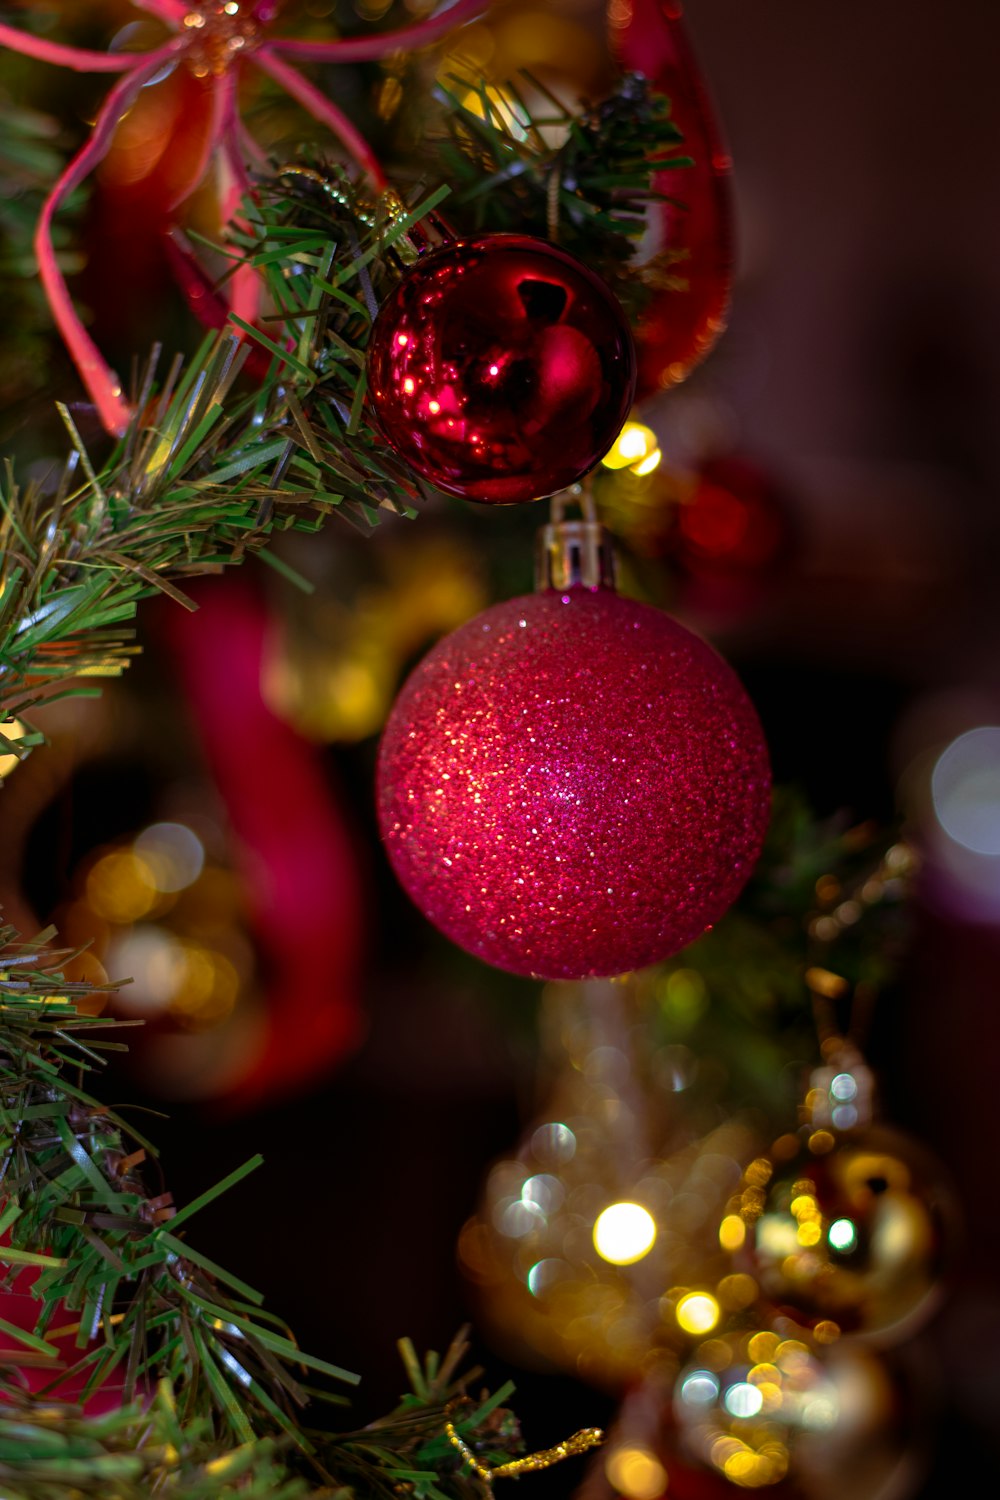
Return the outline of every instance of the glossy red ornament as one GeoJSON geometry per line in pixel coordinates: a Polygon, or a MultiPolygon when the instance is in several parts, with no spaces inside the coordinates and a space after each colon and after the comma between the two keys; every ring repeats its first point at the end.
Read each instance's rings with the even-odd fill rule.
{"type": "Polygon", "coordinates": [[[761,847],[768,815],[770,778],[767,753],[754,709],[732,670],[708,645],[662,612],[604,589],[578,587],[529,595],[492,607],[441,641],[410,676],[389,718],[379,754],[378,797],[381,832],[399,879],[424,914],[457,944],[503,970],[555,980],[614,975],[660,961],[681,949],[721,916],[747,880],[761,847]]]}
{"type": "Polygon", "coordinates": [[[624,68],[643,74],[657,91],[670,97],[672,118],[684,136],[684,154],[693,157],[693,167],[662,170],[654,180],[654,188],[668,196],[653,210],[658,219],[660,248],[679,256],[670,269],[678,285],[655,294],[636,332],[639,364],[638,390],[639,398],[681,382],[712,348],[725,325],[733,272],[733,218],[731,196],[731,163],[715,113],[683,25],[683,5],[677,0],[630,0],[614,7],[610,37],[612,49],[624,68]]]}
{"type": "Polygon", "coordinates": [[[481,502],[509,505],[550,495],[580,480],[611,446],[631,409],[636,379],[635,352],[628,324],[616,298],[600,279],[564,250],[525,236],[504,234],[454,241],[420,258],[382,305],[371,335],[368,356],[369,397],[377,422],[388,442],[415,471],[445,493],[481,502]]]}

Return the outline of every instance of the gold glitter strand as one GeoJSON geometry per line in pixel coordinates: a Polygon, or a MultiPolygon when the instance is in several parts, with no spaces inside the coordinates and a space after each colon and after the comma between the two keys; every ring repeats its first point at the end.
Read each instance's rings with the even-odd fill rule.
{"type": "Polygon", "coordinates": [[[445,1432],[449,1440],[480,1479],[490,1487],[495,1479],[515,1477],[548,1468],[568,1458],[579,1455],[604,1442],[604,1432],[598,1428],[584,1428],[551,1448],[537,1452],[509,1462],[492,1469],[482,1464],[458,1433],[452,1422],[445,1423],[445,1432]]]}

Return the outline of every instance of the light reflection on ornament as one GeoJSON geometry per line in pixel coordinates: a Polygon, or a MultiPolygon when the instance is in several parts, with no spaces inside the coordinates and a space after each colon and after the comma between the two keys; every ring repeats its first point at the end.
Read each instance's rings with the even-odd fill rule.
{"type": "Polygon", "coordinates": [[[602,1258],[612,1264],[621,1266],[633,1264],[647,1255],[655,1243],[657,1231],[655,1221],[650,1213],[638,1203],[620,1202],[611,1205],[599,1215],[594,1225],[593,1238],[595,1247],[602,1258]]]}

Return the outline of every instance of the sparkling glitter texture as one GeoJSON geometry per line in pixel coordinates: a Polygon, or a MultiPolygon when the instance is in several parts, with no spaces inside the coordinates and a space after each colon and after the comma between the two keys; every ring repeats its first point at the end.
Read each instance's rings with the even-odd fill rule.
{"type": "Polygon", "coordinates": [[[445,638],[414,671],[397,700],[384,734],[379,756],[378,795],[381,832],[401,883],[429,919],[460,946],[501,969],[544,978],[570,979],[613,975],[663,960],[689,943],[723,914],[742,888],[759,854],[768,816],[770,777],[767,753],[754,709],[731,669],[709,646],[660,611],[608,591],[576,587],[563,594],[547,591],[496,605],[445,638]]]}
{"type": "Polygon", "coordinates": [[[369,399],[386,440],[416,471],[444,492],[484,503],[518,503],[553,494],[587,474],[614,441],[630,410],[637,370],[632,337],[622,309],[607,286],[575,258],[559,248],[523,235],[505,234],[456,241],[420,258],[382,305],[368,347],[369,399]]]}

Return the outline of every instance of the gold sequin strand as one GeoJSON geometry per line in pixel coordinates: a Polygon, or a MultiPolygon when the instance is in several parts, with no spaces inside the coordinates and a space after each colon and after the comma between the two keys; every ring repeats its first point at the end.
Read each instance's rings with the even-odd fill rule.
{"type": "Polygon", "coordinates": [[[482,1464],[458,1433],[453,1423],[449,1421],[445,1425],[445,1432],[449,1440],[480,1479],[490,1488],[494,1479],[518,1477],[523,1474],[541,1471],[571,1457],[579,1455],[602,1443],[604,1439],[604,1432],[598,1428],[584,1428],[554,1446],[492,1468],[482,1464]]]}

